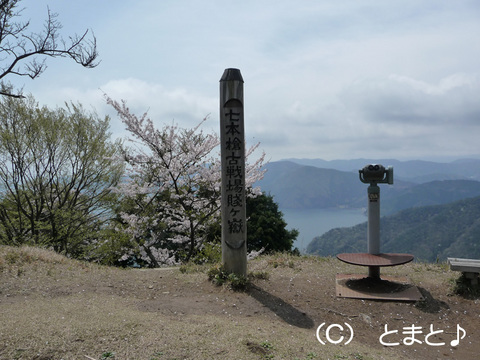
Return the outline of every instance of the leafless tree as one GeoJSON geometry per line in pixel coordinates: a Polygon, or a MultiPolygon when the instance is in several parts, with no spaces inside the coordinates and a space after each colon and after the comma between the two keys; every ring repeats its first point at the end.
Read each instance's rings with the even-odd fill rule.
{"type": "Polygon", "coordinates": [[[23,97],[21,90],[15,90],[9,82],[5,82],[4,78],[10,75],[25,76],[35,80],[46,68],[46,57],[62,57],[71,58],[76,62],[87,68],[92,68],[98,65],[98,55],[95,36],[87,37],[89,30],[85,31],[82,35],[74,35],[69,37],[68,41],[62,38],[59,32],[63,25],[57,20],[58,14],[52,12],[48,8],[48,16],[45,22],[43,30],[37,33],[28,33],[29,21],[23,22],[17,21],[23,9],[17,7],[20,0],[0,0],[0,95],[12,97],[23,97]]]}

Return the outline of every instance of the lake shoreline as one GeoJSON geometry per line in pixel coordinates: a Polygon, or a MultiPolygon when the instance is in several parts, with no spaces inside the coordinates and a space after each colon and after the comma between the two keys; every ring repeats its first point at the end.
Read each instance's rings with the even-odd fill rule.
{"type": "Polygon", "coordinates": [[[367,221],[367,217],[365,212],[365,208],[331,208],[309,209],[280,209],[284,216],[284,219],[287,224],[287,229],[297,229],[299,232],[297,239],[293,244],[293,248],[297,247],[303,255],[308,245],[315,237],[320,236],[330,230],[335,228],[346,227],[350,227],[367,221]]]}

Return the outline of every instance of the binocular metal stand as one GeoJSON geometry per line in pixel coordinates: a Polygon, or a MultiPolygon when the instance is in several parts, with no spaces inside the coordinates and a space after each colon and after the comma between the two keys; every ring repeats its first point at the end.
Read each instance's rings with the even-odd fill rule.
{"type": "MultiPolygon", "coordinates": [[[[377,183],[384,183],[393,184],[393,168],[390,167],[386,169],[381,165],[372,164],[374,165],[368,165],[359,171],[360,180],[364,183],[369,183],[368,192],[368,246],[367,253],[346,253],[338,254],[337,258],[342,261],[349,264],[368,267],[368,279],[371,284],[377,282],[376,291],[381,290],[382,282],[383,281],[380,277],[380,267],[396,266],[408,263],[414,259],[414,255],[399,253],[380,253],[380,189],[377,183]]],[[[402,295],[399,299],[417,301],[422,297],[417,288],[414,286],[414,291],[406,298],[402,295]]],[[[385,296],[368,296],[368,289],[362,292],[363,296],[343,296],[344,297],[362,297],[385,298],[385,296]]],[[[339,280],[345,280],[347,276],[337,276],[337,295],[342,296],[341,292],[338,291],[339,280]]],[[[392,291],[387,299],[398,300],[399,298],[394,295],[399,292],[392,291]]],[[[406,286],[397,288],[403,291],[408,289],[406,286]]],[[[344,289],[343,293],[347,292],[348,289],[344,289]]]]}

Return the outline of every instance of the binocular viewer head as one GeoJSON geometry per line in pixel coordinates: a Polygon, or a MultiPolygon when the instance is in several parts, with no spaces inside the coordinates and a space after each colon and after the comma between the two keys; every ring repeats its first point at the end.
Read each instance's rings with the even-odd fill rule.
{"type": "Polygon", "coordinates": [[[384,183],[393,184],[393,167],[390,166],[386,168],[382,165],[378,164],[370,164],[365,166],[359,171],[359,175],[360,179],[363,183],[384,183]]]}

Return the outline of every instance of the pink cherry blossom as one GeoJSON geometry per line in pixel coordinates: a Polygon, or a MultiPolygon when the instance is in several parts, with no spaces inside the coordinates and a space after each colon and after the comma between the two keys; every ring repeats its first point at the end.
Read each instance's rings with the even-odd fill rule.
{"type": "MultiPolygon", "coordinates": [[[[115,109],[131,135],[134,146],[126,149],[123,156],[128,165],[128,178],[119,185],[114,190],[126,198],[137,199],[136,214],[121,214],[123,220],[128,226],[126,230],[134,243],[139,244],[142,258],[153,266],[163,264],[172,264],[176,262],[175,251],[164,247],[165,240],[176,245],[186,253],[186,260],[204,243],[209,227],[218,221],[220,214],[221,167],[219,150],[220,140],[216,132],[205,133],[201,128],[206,118],[192,129],[184,129],[174,122],[157,129],[146,113],[139,117],[131,113],[125,101],[117,102],[106,95],[106,102],[115,109]],[[164,239],[161,234],[152,234],[150,230],[159,223],[166,224],[168,237],[164,239]],[[155,202],[156,213],[143,211],[155,202]],[[148,240],[142,238],[148,232],[148,240]]],[[[259,188],[252,188],[253,184],[263,178],[265,155],[264,153],[252,164],[246,163],[246,187],[248,196],[257,196],[260,192],[259,188]]],[[[260,145],[256,144],[247,151],[246,157],[251,156],[260,145]]]]}

